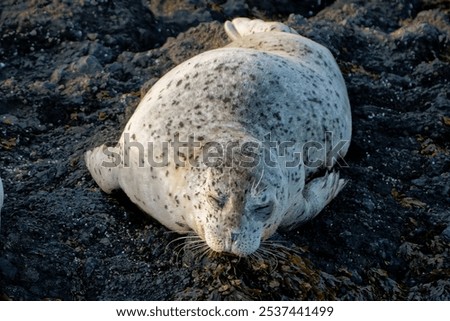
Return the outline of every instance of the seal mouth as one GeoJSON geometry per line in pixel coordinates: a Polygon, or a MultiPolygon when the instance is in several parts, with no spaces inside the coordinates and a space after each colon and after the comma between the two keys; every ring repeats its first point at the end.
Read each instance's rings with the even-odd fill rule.
{"type": "Polygon", "coordinates": [[[242,233],[229,233],[229,237],[220,238],[217,233],[208,232],[207,229],[205,234],[203,226],[199,231],[201,234],[196,231],[192,230],[186,234],[176,239],[183,241],[183,245],[179,248],[182,249],[192,251],[194,255],[201,257],[206,256],[215,256],[217,255],[238,258],[243,258],[250,257],[254,254],[257,253],[261,245],[261,240],[258,242],[250,242],[242,239],[242,233]],[[215,235],[212,238],[211,235],[215,235]]]}
{"type": "Polygon", "coordinates": [[[205,243],[213,252],[237,257],[247,257],[251,255],[259,250],[260,242],[253,242],[245,241],[240,233],[230,233],[230,235],[221,239],[216,236],[212,238],[207,236],[205,239],[205,243]]]}

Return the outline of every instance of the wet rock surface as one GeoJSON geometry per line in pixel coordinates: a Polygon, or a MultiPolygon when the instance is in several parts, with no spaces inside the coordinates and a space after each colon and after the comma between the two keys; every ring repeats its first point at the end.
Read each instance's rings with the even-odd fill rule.
{"type": "Polygon", "coordinates": [[[68,0],[62,1],[28,0],[5,0],[0,5],[0,171],[6,193],[0,233],[0,297],[18,300],[60,299],[67,300],[200,300],[205,299],[326,300],[450,300],[450,295],[450,47],[450,7],[447,1],[306,1],[300,6],[293,1],[283,1],[276,5],[268,1],[194,1],[68,0]],[[313,221],[288,234],[277,233],[265,259],[240,260],[229,256],[202,257],[174,239],[178,237],[142,213],[120,193],[109,196],[99,190],[84,167],[83,154],[88,148],[109,141],[115,141],[142,96],[158,78],[177,64],[203,51],[222,46],[228,42],[221,25],[223,21],[238,15],[282,20],[302,34],[328,47],[335,56],[346,80],[353,111],[353,142],[341,175],[350,180],[345,190],[313,221]]]}

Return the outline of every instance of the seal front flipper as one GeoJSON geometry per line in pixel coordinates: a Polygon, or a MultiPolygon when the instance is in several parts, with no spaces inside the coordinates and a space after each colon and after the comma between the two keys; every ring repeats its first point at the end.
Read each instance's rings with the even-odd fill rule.
{"type": "Polygon", "coordinates": [[[114,190],[120,188],[118,177],[118,171],[120,164],[120,158],[119,149],[116,147],[108,147],[104,144],[85,153],[85,162],[88,169],[94,179],[103,191],[109,194],[114,190]]]}
{"type": "Polygon", "coordinates": [[[290,209],[283,220],[281,226],[283,229],[290,230],[294,229],[299,225],[317,216],[339,193],[344,187],[347,181],[339,178],[339,172],[327,172],[324,176],[316,178],[307,183],[298,202],[297,203],[298,205],[290,209]]]}

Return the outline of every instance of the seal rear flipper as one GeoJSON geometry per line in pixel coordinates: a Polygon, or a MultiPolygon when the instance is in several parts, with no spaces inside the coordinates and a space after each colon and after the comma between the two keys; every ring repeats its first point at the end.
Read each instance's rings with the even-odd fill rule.
{"type": "Polygon", "coordinates": [[[114,190],[120,188],[118,177],[118,172],[120,164],[120,155],[118,149],[115,147],[108,147],[104,144],[85,153],[85,162],[89,171],[96,182],[104,192],[109,194],[114,190]]]}
{"type": "Polygon", "coordinates": [[[226,21],[224,25],[224,29],[230,39],[234,41],[235,40],[241,37],[241,36],[237,30],[232,22],[228,21],[226,21]]]}
{"type": "Polygon", "coordinates": [[[295,30],[289,27],[282,23],[278,22],[266,22],[259,19],[236,18],[231,21],[225,21],[224,28],[227,34],[233,41],[239,38],[252,34],[266,32],[271,32],[273,31],[290,33],[294,34],[298,34],[295,30]]]}

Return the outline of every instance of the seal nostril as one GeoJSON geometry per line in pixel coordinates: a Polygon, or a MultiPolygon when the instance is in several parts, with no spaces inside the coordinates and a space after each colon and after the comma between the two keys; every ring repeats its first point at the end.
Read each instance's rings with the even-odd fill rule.
{"type": "Polygon", "coordinates": [[[238,237],[239,237],[240,233],[236,232],[231,232],[231,241],[233,242],[237,241],[238,237]]]}

